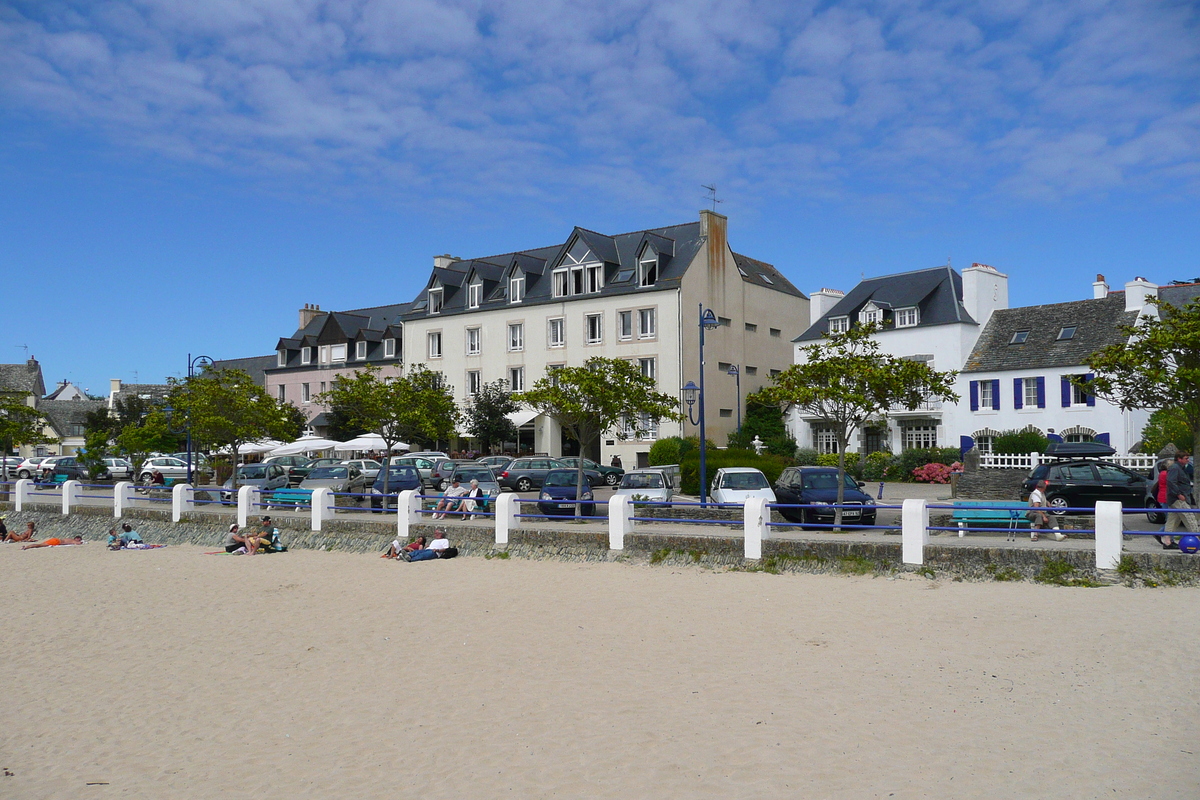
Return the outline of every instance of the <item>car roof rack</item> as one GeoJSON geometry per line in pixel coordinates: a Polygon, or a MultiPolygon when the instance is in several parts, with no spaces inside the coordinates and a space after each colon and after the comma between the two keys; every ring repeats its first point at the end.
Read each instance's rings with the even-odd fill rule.
{"type": "Polygon", "coordinates": [[[1051,443],[1046,449],[1044,453],[1048,457],[1061,459],[1074,458],[1102,458],[1111,456],[1116,453],[1115,448],[1100,442],[1069,442],[1065,443],[1051,443]]]}

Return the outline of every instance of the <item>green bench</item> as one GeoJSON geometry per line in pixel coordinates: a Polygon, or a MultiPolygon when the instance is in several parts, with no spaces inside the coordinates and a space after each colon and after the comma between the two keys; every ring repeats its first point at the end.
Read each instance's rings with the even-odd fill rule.
{"type": "Polygon", "coordinates": [[[1004,526],[1009,532],[1008,539],[1014,539],[1017,529],[1030,527],[1030,522],[1024,514],[1031,508],[1027,502],[1007,501],[955,501],[951,520],[958,525],[960,538],[964,536],[968,527],[977,524],[983,527],[997,527],[1004,526]],[[992,508],[984,508],[980,506],[989,506],[992,508]]]}

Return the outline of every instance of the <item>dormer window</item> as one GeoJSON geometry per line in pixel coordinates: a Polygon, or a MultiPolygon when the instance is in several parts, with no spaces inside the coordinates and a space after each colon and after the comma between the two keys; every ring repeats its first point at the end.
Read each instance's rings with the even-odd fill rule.
{"type": "Polygon", "coordinates": [[[658,254],[648,247],[644,252],[639,264],[639,287],[650,287],[655,285],[658,275],[658,254]]]}
{"type": "Polygon", "coordinates": [[[331,345],[330,355],[333,362],[345,362],[347,359],[347,345],[344,344],[331,345]]]}
{"type": "Polygon", "coordinates": [[[560,267],[553,272],[553,293],[555,297],[561,297],[601,292],[603,285],[603,265],[593,255],[588,247],[582,241],[577,240],[565,257],[560,267]]]}
{"type": "Polygon", "coordinates": [[[849,327],[849,320],[848,316],[831,317],[828,321],[828,333],[844,333],[848,331],[849,327]]]}
{"type": "Polygon", "coordinates": [[[919,310],[915,307],[897,309],[894,315],[895,327],[899,328],[906,327],[915,327],[919,322],[919,310]]]}
{"type": "Polygon", "coordinates": [[[525,276],[521,273],[515,273],[510,277],[509,284],[509,303],[519,303],[523,301],[525,290],[525,276]]]}
{"type": "Polygon", "coordinates": [[[1026,330],[1014,332],[1009,344],[1024,344],[1027,340],[1030,331],[1026,330]]]}
{"type": "Polygon", "coordinates": [[[468,308],[474,309],[479,308],[482,301],[483,291],[483,283],[477,280],[468,285],[468,308]]]}
{"type": "Polygon", "coordinates": [[[312,347],[301,347],[301,365],[307,365],[311,364],[312,358],[312,347]]]}
{"type": "Polygon", "coordinates": [[[286,366],[287,354],[286,350],[281,348],[277,350],[277,367],[281,368],[286,366]]]}
{"type": "Polygon", "coordinates": [[[396,338],[389,338],[384,340],[384,356],[387,358],[394,358],[396,354],[396,338]]]}
{"type": "Polygon", "coordinates": [[[1073,339],[1076,331],[1076,326],[1065,326],[1060,329],[1057,339],[1059,341],[1064,341],[1073,339]]]}
{"type": "Polygon", "coordinates": [[[430,289],[428,293],[429,303],[429,315],[439,314],[443,306],[443,290],[439,288],[437,289],[430,289]]]}
{"type": "Polygon", "coordinates": [[[356,360],[365,360],[367,357],[367,341],[358,341],[356,344],[356,360]]]}
{"type": "Polygon", "coordinates": [[[567,269],[554,270],[553,277],[553,297],[566,297],[569,293],[569,273],[567,269]]]}
{"type": "Polygon", "coordinates": [[[869,303],[862,308],[858,314],[858,322],[863,325],[872,324],[879,324],[882,320],[882,314],[880,308],[873,303],[869,303]]]}
{"type": "Polygon", "coordinates": [[[597,293],[601,291],[603,287],[603,267],[600,263],[586,266],[586,291],[589,293],[597,293]]]}

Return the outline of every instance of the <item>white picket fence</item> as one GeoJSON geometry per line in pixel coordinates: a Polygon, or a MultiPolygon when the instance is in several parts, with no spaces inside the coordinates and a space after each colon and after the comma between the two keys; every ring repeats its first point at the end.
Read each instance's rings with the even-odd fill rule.
{"type": "MultiPolygon", "coordinates": [[[[1054,460],[1035,451],[1028,454],[980,454],[980,467],[986,469],[1014,469],[1031,470],[1044,461],[1054,460]]],[[[1108,456],[1104,460],[1135,470],[1146,470],[1153,469],[1157,460],[1156,456],[1148,454],[1129,454],[1108,456]]]]}

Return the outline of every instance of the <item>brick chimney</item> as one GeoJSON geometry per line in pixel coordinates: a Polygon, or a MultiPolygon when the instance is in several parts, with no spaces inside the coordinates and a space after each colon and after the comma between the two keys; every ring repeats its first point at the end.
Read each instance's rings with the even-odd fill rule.
{"type": "Polygon", "coordinates": [[[306,303],[304,307],[299,312],[299,328],[303,330],[314,318],[323,313],[320,309],[319,305],[310,304],[306,303]]]}

